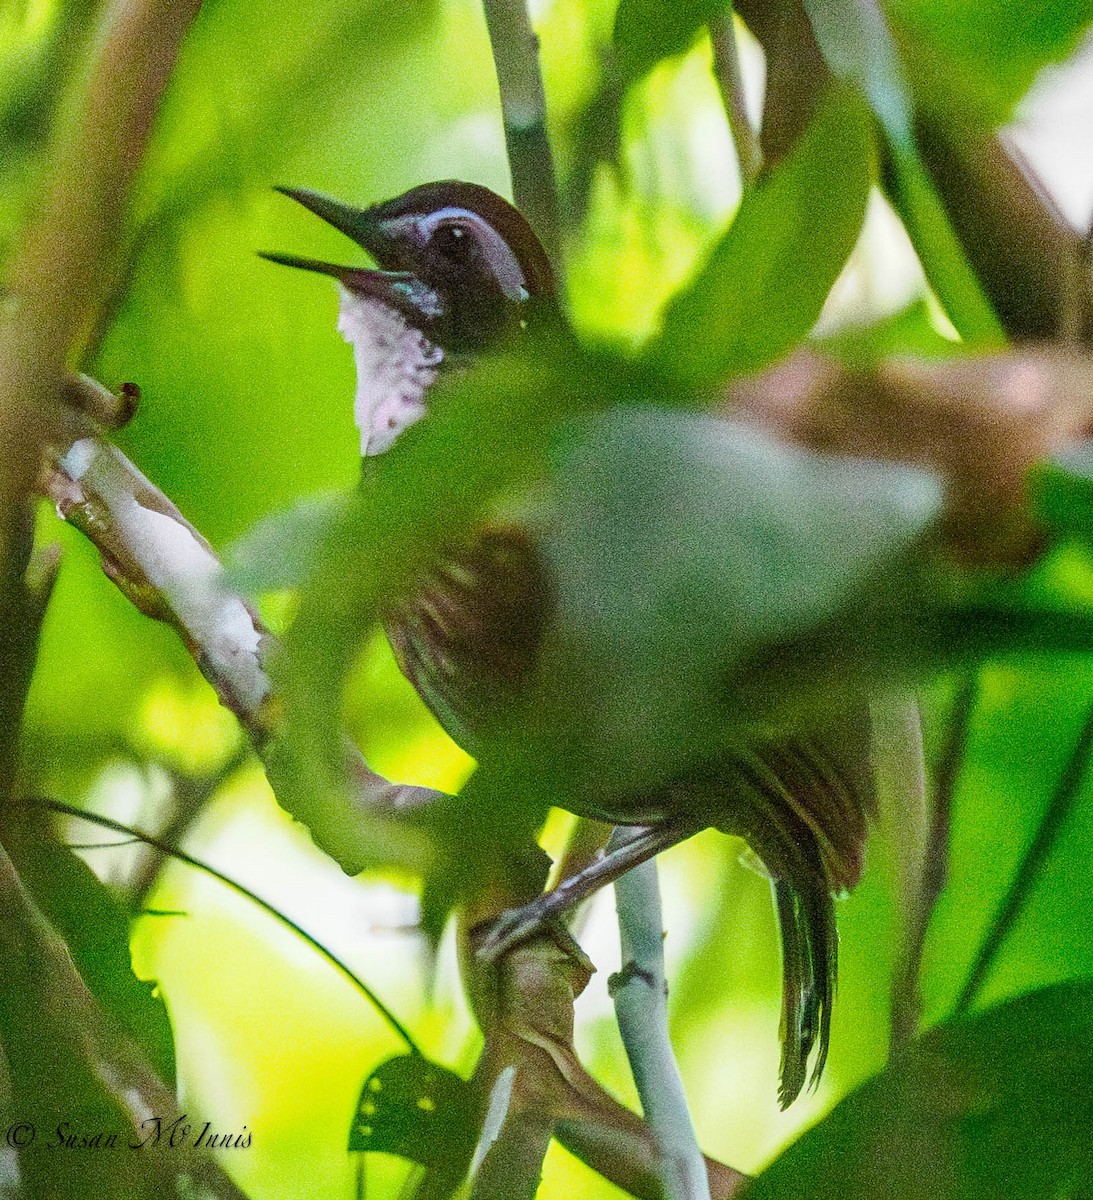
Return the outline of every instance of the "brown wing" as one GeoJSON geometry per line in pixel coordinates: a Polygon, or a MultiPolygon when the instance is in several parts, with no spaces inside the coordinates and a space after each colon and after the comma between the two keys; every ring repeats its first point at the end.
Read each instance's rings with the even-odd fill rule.
{"type": "Polygon", "coordinates": [[[408,596],[390,609],[384,624],[400,666],[447,731],[461,745],[471,751],[477,736],[518,698],[536,663],[543,629],[550,612],[550,592],[542,561],[527,535],[519,528],[488,526],[476,532],[472,539],[441,554],[408,596]]]}

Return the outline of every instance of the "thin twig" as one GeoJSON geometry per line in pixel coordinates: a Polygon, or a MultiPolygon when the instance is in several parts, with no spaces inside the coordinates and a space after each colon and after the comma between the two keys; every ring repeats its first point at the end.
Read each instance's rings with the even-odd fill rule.
{"type": "Polygon", "coordinates": [[[485,15],[497,76],[515,204],[523,212],[555,265],[560,265],[560,221],[557,187],[552,152],[547,132],[545,99],[538,52],[538,39],[532,28],[524,0],[484,0],[485,15]]]}
{"type": "MultiPolygon", "coordinates": [[[[20,802],[38,805],[56,813],[88,822],[128,837],[155,849],[161,854],[210,876],[245,898],[275,918],[309,945],[356,987],[413,1054],[420,1055],[421,1050],[405,1026],[367,983],[321,942],[283,912],[239,882],[207,863],[190,855],[178,847],[152,835],[103,815],[53,800],[28,799],[20,802]]],[[[126,844],[114,842],[113,846],[126,844]]]]}
{"type": "Polygon", "coordinates": [[[1009,891],[980,948],[954,1008],[955,1015],[966,1013],[976,1001],[1005,941],[1012,931],[1031,892],[1041,868],[1049,856],[1079,794],[1093,746],[1093,708],[1084,721],[1077,741],[1030,846],[1020,864],[1009,891]]]}
{"type": "Polygon", "coordinates": [[[738,159],[742,189],[746,194],[757,182],[763,167],[763,154],[757,133],[748,114],[733,12],[729,11],[709,23],[708,27],[712,45],[714,74],[724,105],[738,159]]]}
{"type": "Polygon", "coordinates": [[[939,763],[931,799],[931,808],[918,887],[904,933],[899,963],[893,977],[890,1047],[893,1052],[912,1038],[917,1031],[921,1013],[921,972],[927,932],[938,900],[947,883],[952,805],[978,691],[977,678],[974,674],[961,681],[950,718],[947,738],[939,763]]]}
{"type": "Polygon", "coordinates": [[[667,1200],[711,1200],[706,1166],[695,1135],[669,1035],[663,950],[663,931],[656,861],[650,860],[630,870],[615,882],[622,960],[621,971],[609,980],[609,990],[614,1000],[617,1020],[646,1118],[658,1143],[667,1200]]]}
{"type": "MultiPolygon", "coordinates": [[[[209,776],[193,781],[176,777],[174,791],[176,799],[175,810],[160,832],[159,838],[169,846],[179,846],[210,800],[221,788],[248,760],[254,751],[248,742],[242,741],[222,766],[209,776]]],[[[141,910],[156,885],[166,860],[162,851],[152,846],[153,851],[144,858],[129,885],[127,901],[133,910],[141,910]]]]}

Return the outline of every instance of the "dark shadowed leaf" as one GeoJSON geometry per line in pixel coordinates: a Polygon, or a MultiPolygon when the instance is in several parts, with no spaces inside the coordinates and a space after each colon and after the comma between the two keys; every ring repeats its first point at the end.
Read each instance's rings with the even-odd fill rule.
{"type": "Polygon", "coordinates": [[[473,1086],[451,1071],[419,1055],[405,1055],[385,1060],[364,1082],[347,1144],[350,1151],[391,1153],[426,1166],[449,1168],[457,1178],[467,1169],[477,1136],[477,1102],[473,1086]]]}
{"type": "Polygon", "coordinates": [[[1048,988],[936,1030],[910,1046],[891,1068],[855,1092],[785,1154],[746,1191],[748,1200],[1010,1200],[1078,1200],[1089,1195],[1093,1174],[1093,1086],[1093,984],[1083,981],[1048,988]]]}
{"type": "Polygon", "coordinates": [[[689,287],[668,304],[662,334],[649,352],[664,372],[695,385],[714,385],[730,375],[752,371],[776,359],[808,333],[857,238],[864,218],[872,171],[872,138],[867,111],[852,89],[836,89],[788,158],[743,201],[732,225],[689,287]]]}
{"type": "Polygon", "coordinates": [[[38,811],[27,808],[18,810],[18,819],[7,824],[4,833],[4,844],[18,868],[22,884],[62,938],[85,983],[104,1010],[115,1018],[142,1050],[155,1073],[170,1085],[175,1077],[174,1042],[166,1008],[152,981],[138,979],[133,973],[130,950],[130,917],[118,900],[79,857],[57,841],[51,829],[38,811]]]}
{"type": "Polygon", "coordinates": [[[620,0],[616,14],[613,37],[620,67],[627,79],[637,79],[651,69],[660,59],[687,51],[699,30],[711,20],[729,11],[730,5],[721,0],[680,0],[676,3],[665,4],[655,0],[620,0]]]}

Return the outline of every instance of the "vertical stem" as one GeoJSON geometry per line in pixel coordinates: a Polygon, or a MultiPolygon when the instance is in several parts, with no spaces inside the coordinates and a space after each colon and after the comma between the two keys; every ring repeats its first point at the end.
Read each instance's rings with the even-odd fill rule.
{"type": "Polygon", "coordinates": [[[892,1004],[891,1048],[894,1052],[916,1034],[921,1014],[921,970],[927,932],[935,907],[947,881],[952,804],[978,690],[976,676],[972,675],[961,682],[950,719],[948,734],[938,767],[936,783],[933,791],[925,848],[914,905],[908,919],[900,962],[893,981],[892,1004]]]}
{"type": "Polygon", "coordinates": [[[663,951],[663,931],[656,861],[651,859],[630,870],[615,883],[623,967],[608,983],[614,1001],[617,1019],[646,1119],[659,1146],[667,1200],[710,1200],[708,1172],[696,1138],[669,1035],[663,951]]]}
{"type": "Polygon", "coordinates": [[[763,166],[763,155],[757,133],[748,114],[743,82],[734,17],[731,10],[709,23],[708,27],[713,51],[714,75],[723,101],[739,163],[742,189],[746,194],[758,180],[763,166]]]}
{"type": "Polygon", "coordinates": [[[560,264],[560,225],[556,178],[546,124],[546,106],[538,52],[538,39],[532,28],[524,0],[484,0],[485,16],[496,69],[515,204],[523,213],[542,242],[552,262],[560,264]]]}
{"type": "Polygon", "coordinates": [[[183,37],[199,7],[199,0],[115,0],[106,15],[96,57],[76,108],[77,116],[61,127],[50,184],[9,271],[0,331],[0,562],[9,558],[20,507],[31,491],[48,434],[67,356],[87,325],[106,284],[119,241],[131,183],[142,160],[152,123],[183,37]]]}
{"type": "Polygon", "coordinates": [[[1093,745],[1093,708],[1084,721],[1077,741],[1037,831],[1019,867],[1008,894],[979,950],[954,1009],[956,1015],[966,1013],[976,1001],[1003,945],[1017,921],[1031,892],[1041,868],[1050,854],[1078,796],[1093,745]]]}
{"type": "Polygon", "coordinates": [[[898,856],[896,886],[899,912],[902,919],[892,989],[892,1022],[891,1039],[893,1047],[902,1044],[917,1028],[920,1003],[916,950],[916,927],[920,921],[930,832],[921,721],[917,703],[911,698],[900,696],[875,699],[870,706],[880,811],[898,856]]]}

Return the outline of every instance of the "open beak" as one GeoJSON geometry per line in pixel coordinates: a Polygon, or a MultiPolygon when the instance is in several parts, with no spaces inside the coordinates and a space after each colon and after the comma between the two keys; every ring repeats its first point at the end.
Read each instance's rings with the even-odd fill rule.
{"type": "Polygon", "coordinates": [[[381,223],[374,214],[374,210],[357,208],[317,192],[305,189],[277,188],[275,190],[295,201],[343,233],[372,256],[385,269],[396,269],[400,268],[396,248],[384,231],[381,223]]]}
{"type": "Polygon", "coordinates": [[[358,295],[377,300],[400,312],[414,323],[420,324],[422,318],[435,315],[435,295],[410,273],[343,266],[303,257],[277,253],[259,252],[259,257],[271,262],[329,276],[335,279],[348,290],[358,295]]]}

